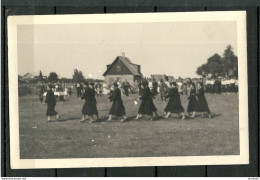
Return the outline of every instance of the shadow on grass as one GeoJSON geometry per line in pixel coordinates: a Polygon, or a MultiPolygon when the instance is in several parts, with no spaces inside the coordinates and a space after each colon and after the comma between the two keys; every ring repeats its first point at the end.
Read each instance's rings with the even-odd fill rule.
{"type": "MultiPolygon", "coordinates": [[[[189,119],[193,119],[200,118],[207,119],[208,117],[208,115],[206,115],[202,116],[201,113],[197,113],[199,114],[196,114],[194,118],[188,117],[186,118],[189,119]]],[[[215,114],[211,113],[211,119],[214,118],[221,116],[223,115],[221,114],[215,114]]]]}
{"type": "MultiPolygon", "coordinates": [[[[141,118],[137,120],[136,119],[135,120],[136,116],[130,116],[123,122],[125,123],[130,122],[147,121],[166,121],[181,120],[181,117],[171,117],[168,119],[166,119],[162,116],[157,117],[159,118],[153,118],[153,120],[151,120],[152,118],[152,116],[144,116],[141,118]]],[[[112,120],[113,121],[107,121],[107,117],[105,116],[100,118],[94,122],[92,123],[101,123],[108,122],[106,123],[120,122],[121,118],[122,117],[115,118],[117,117],[113,117],[112,120]]],[[[71,117],[73,118],[68,117],[63,119],[62,116],[64,115],[61,115],[61,118],[56,122],[63,122],[67,121],[78,120],[80,121],[81,117],[71,117]]],[[[208,116],[201,117],[201,115],[200,114],[196,114],[194,118],[188,117],[186,115],[185,120],[193,120],[199,118],[208,118],[208,116]]],[[[221,116],[221,114],[211,114],[211,119],[217,117],[221,116]]],[[[83,122],[87,122],[90,120],[87,120],[83,122]]]]}
{"type": "Polygon", "coordinates": [[[61,115],[59,120],[56,122],[61,122],[75,120],[81,120],[81,117],[74,117],[70,118],[72,117],[64,118],[63,120],[62,116],[64,115],[61,115]]]}
{"type": "Polygon", "coordinates": [[[218,117],[223,115],[221,114],[211,114],[211,118],[213,118],[218,117]]]}

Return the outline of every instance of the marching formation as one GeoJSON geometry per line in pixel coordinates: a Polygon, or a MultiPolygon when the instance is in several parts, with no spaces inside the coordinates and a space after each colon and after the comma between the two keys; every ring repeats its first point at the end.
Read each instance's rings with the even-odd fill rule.
{"type": "MultiPolygon", "coordinates": [[[[204,89],[206,89],[202,81],[194,82],[190,80],[184,83],[180,82],[165,82],[161,79],[159,83],[154,80],[149,82],[145,79],[141,81],[138,81],[137,85],[139,93],[139,97],[137,101],[140,101],[140,104],[135,120],[137,120],[143,117],[143,115],[147,115],[151,117],[151,120],[158,120],[160,116],[158,115],[156,106],[153,101],[155,97],[159,94],[160,99],[164,101],[168,101],[166,106],[164,109],[164,118],[167,119],[169,118],[171,114],[177,114],[179,118],[183,120],[186,118],[194,118],[197,113],[207,114],[208,117],[211,118],[211,113],[206,99],[204,95],[205,93],[204,89]],[[187,110],[187,114],[185,115],[180,96],[183,93],[187,95],[188,103],[187,110]]],[[[100,94],[101,85],[96,85],[92,82],[85,82],[83,87],[80,83],[76,84],[77,96],[80,99],[84,100],[85,102],[82,108],[82,116],[81,123],[89,119],[91,123],[99,120],[99,116],[97,106],[96,96],[100,94]],[[94,120],[93,116],[97,116],[94,120]]],[[[108,113],[108,117],[107,122],[111,121],[113,116],[121,117],[121,122],[125,122],[127,120],[126,111],[121,95],[121,91],[119,87],[121,87],[125,96],[128,96],[131,85],[127,81],[121,84],[118,82],[113,83],[108,94],[108,100],[112,102],[112,105],[108,113]]],[[[59,88],[51,84],[48,83],[45,103],[47,104],[47,108],[46,115],[48,118],[48,122],[50,122],[52,116],[56,116],[57,121],[60,117],[59,114],[55,111],[56,99],[54,94],[55,88],[59,88]]],[[[42,94],[43,90],[43,86],[41,86],[40,91],[40,101],[43,101],[43,97],[42,94]]],[[[138,103],[135,101],[136,105],[138,103]]]]}

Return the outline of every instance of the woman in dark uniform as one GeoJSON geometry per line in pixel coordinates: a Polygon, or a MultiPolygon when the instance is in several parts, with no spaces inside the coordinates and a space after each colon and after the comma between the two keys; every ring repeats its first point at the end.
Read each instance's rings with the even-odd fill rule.
{"type": "Polygon", "coordinates": [[[198,98],[198,100],[197,104],[195,108],[195,110],[192,116],[192,118],[194,118],[197,111],[198,112],[202,112],[202,117],[204,116],[204,112],[207,112],[209,118],[211,118],[211,115],[210,110],[208,106],[208,104],[204,95],[204,88],[202,83],[200,83],[202,82],[198,83],[198,87],[197,94],[196,94],[198,98]]]}
{"type": "Polygon", "coordinates": [[[114,101],[113,102],[112,106],[109,112],[109,117],[107,121],[111,121],[112,119],[112,115],[117,116],[122,116],[121,122],[123,122],[127,119],[125,111],[125,106],[124,108],[123,102],[121,98],[121,92],[119,88],[118,89],[118,85],[115,81],[115,83],[113,83],[113,90],[111,96],[109,97],[110,101],[114,101]]]}
{"type": "Polygon", "coordinates": [[[82,118],[81,122],[85,121],[88,118],[85,116],[88,116],[90,120],[90,124],[91,123],[95,120],[93,120],[93,115],[96,115],[98,120],[98,113],[96,103],[95,92],[94,83],[90,83],[90,87],[88,82],[85,83],[86,86],[85,91],[81,98],[85,100],[85,104],[83,105],[82,112],[82,118]]]}
{"type": "Polygon", "coordinates": [[[45,104],[47,104],[47,108],[46,115],[48,118],[48,122],[52,121],[51,120],[51,116],[56,116],[56,120],[58,120],[60,116],[58,114],[55,110],[56,103],[56,99],[54,95],[54,92],[52,90],[52,86],[50,83],[47,87],[47,92],[46,97],[45,104]]]}
{"type": "Polygon", "coordinates": [[[180,96],[177,88],[177,84],[175,82],[171,82],[173,83],[170,83],[171,89],[170,87],[168,95],[165,96],[165,99],[169,97],[170,98],[166,107],[164,111],[165,111],[166,115],[165,118],[168,119],[168,117],[169,117],[171,113],[177,113],[179,117],[180,112],[181,114],[182,112],[182,120],[185,119],[184,110],[184,109],[181,104],[180,96]]]}
{"type": "Polygon", "coordinates": [[[196,91],[195,84],[191,83],[190,86],[190,93],[188,99],[189,101],[187,109],[187,114],[188,118],[191,112],[192,113],[196,111],[196,109],[195,109],[197,104],[196,93],[196,91]]]}
{"type": "MultiPolygon", "coordinates": [[[[142,101],[138,110],[138,113],[136,118],[135,119],[137,120],[143,116],[141,115],[150,115],[150,117],[154,113],[157,118],[159,117],[157,113],[157,110],[153,102],[153,96],[151,92],[149,86],[148,88],[148,83],[147,81],[143,81],[142,85],[143,87],[142,93],[139,99],[140,100],[142,101]]],[[[153,120],[153,119],[154,118],[150,119],[153,120]]]]}

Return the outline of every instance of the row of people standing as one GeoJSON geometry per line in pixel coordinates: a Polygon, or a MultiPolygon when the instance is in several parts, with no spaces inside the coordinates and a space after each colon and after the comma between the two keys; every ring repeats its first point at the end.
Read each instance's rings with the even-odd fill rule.
{"type": "Polygon", "coordinates": [[[223,79],[217,78],[219,79],[207,79],[205,82],[205,91],[212,94],[232,93],[238,93],[238,80],[236,79],[223,79]]]}

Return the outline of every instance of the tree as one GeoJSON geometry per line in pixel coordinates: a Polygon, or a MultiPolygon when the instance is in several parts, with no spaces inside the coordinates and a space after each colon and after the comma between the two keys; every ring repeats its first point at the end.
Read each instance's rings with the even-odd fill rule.
{"type": "Polygon", "coordinates": [[[222,63],[222,59],[220,55],[216,54],[215,54],[209,58],[208,59],[207,65],[208,67],[208,73],[212,75],[213,78],[214,76],[214,78],[220,75],[222,75],[223,71],[222,63]]]}
{"type": "Polygon", "coordinates": [[[57,73],[53,72],[51,72],[48,77],[48,80],[51,82],[57,82],[59,80],[58,77],[57,73]]]}
{"type": "Polygon", "coordinates": [[[233,49],[231,45],[228,45],[224,51],[222,61],[223,66],[224,76],[228,77],[229,76],[233,76],[238,77],[238,60],[237,55],[236,57],[233,51],[233,49]]]}
{"type": "Polygon", "coordinates": [[[208,58],[207,63],[203,64],[199,67],[197,69],[196,73],[199,75],[203,76],[207,76],[212,75],[210,76],[215,77],[222,74],[222,59],[220,55],[216,54],[214,54],[214,55],[208,58]]]}
{"type": "Polygon", "coordinates": [[[197,69],[196,74],[197,72],[197,74],[202,76],[203,75],[203,71],[202,66],[199,66],[197,69]]]}
{"type": "Polygon", "coordinates": [[[83,82],[85,78],[84,77],[82,72],[77,70],[76,68],[74,71],[73,77],[72,77],[75,82],[83,82]]]}
{"type": "Polygon", "coordinates": [[[41,78],[43,78],[41,70],[40,69],[39,76],[41,78]]]}
{"type": "Polygon", "coordinates": [[[231,45],[228,45],[224,51],[223,56],[222,58],[219,54],[215,54],[207,59],[207,63],[203,64],[202,65],[198,67],[196,72],[198,75],[205,76],[210,76],[215,77],[219,76],[230,77],[228,76],[238,77],[238,59],[235,55],[233,51],[233,49],[231,45]]]}

